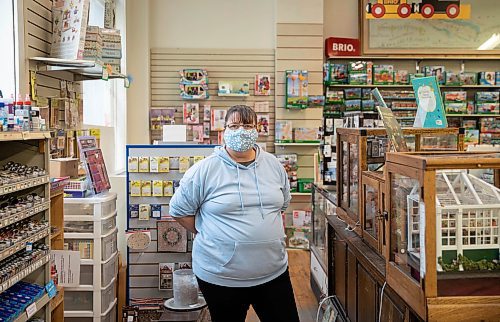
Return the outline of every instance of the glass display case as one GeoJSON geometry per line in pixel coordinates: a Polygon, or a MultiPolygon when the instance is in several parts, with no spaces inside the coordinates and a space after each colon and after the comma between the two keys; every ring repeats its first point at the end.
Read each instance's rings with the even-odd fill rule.
{"type": "Polygon", "coordinates": [[[384,218],[385,200],[385,179],[382,171],[364,171],[362,174],[362,200],[361,217],[362,237],[371,247],[381,254],[385,254],[384,250],[385,246],[385,222],[384,218]]]}
{"type": "Polygon", "coordinates": [[[312,242],[311,249],[325,268],[325,272],[328,264],[328,258],[327,253],[328,249],[327,240],[327,229],[328,225],[327,220],[327,216],[332,216],[336,214],[337,207],[334,202],[336,199],[336,192],[330,188],[328,190],[314,184],[313,195],[313,203],[312,226],[312,242]]]}
{"type": "MultiPolygon", "coordinates": [[[[386,152],[388,148],[388,140],[385,128],[337,128],[337,177],[339,216],[349,224],[360,236],[362,232],[362,222],[360,216],[363,211],[362,187],[360,184],[362,171],[374,171],[379,170],[384,166],[386,152]]],[[[416,151],[463,151],[464,128],[425,129],[419,128],[404,128],[403,133],[410,148],[416,151]]]]}
{"type": "Polygon", "coordinates": [[[451,153],[435,152],[411,152],[407,153],[387,153],[386,170],[386,186],[389,214],[386,256],[387,260],[387,283],[423,318],[432,316],[437,320],[444,320],[463,312],[463,306],[467,305],[471,321],[488,320],[500,317],[500,232],[499,228],[500,212],[500,191],[499,186],[500,152],[455,152],[451,153]],[[490,171],[496,179],[492,185],[478,175],[477,169],[490,171]]]}

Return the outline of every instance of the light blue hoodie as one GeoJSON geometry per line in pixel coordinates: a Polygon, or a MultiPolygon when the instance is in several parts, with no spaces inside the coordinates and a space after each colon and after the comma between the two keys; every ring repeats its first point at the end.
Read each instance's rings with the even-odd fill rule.
{"type": "Polygon", "coordinates": [[[256,145],[256,160],[247,167],[235,162],[223,147],[217,147],[211,156],[197,163],[186,172],[170,203],[170,214],[174,217],[188,216],[195,214],[195,226],[198,232],[193,244],[192,257],[194,273],[201,279],[212,284],[234,287],[245,287],[258,285],[272,280],[286,271],[288,264],[288,259],[285,247],[285,237],[282,218],[280,212],[286,210],[291,198],[287,175],[283,167],[273,155],[263,151],[256,145]]]}

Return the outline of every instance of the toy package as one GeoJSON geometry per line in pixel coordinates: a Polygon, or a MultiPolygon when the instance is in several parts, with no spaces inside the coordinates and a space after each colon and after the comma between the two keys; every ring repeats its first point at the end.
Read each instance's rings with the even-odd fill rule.
{"type": "Polygon", "coordinates": [[[425,77],[434,76],[437,78],[438,84],[443,85],[445,84],[445,67],[443,66],[425,66],[424,69],[425,77]]]}
{"type": "Polygon", "coordinates": [[[310,178],[299,178],[298,181],[298,191],[302,193],[307,193],[312,192],[314,181],[314,179],[310,178]]]}
{"type": "Polygon", "coordinates": [[[449,86],[458,86],[462,85],[461,80],[458,74],[451,72],[447,72],[445,73],[446,77],[445,84],[449,86]]]}
{"type": "Polygon", "coordinates": [[[414,127],[435,128],[447,128],[447,122],[440,90],[437,83],[437,76],[430,76],[432,77],[417,78],[412,81],[413,88],[415,93],[418,107],[417,110],[417,114],[415,118],[414,127]]]}
{"type": "Polygon", "coordinates": [[[451,102],[445,102],[445,107],[446,113],[455,114],[466,114],[467,112],[467,103],[463,102],[455,102],[457,103],[451,102]]]}
{"type": "MultiPolygon", "coordinates": [[[[305,210],[293,210],[292,215],[292,222],[294,227],[309,227],[311,224],[311,211],[305,210]]],[[[299,183],[303,180],[305,180],[303,179],[299,179],[299,183]]],[[[304,179],[306,180],[310,180],[311,179],[304,179]]]]}
{"type": "Polygon", "coordinates": [[[317,95],[313,96],[309,96],[308,99],[308,107],[310,108],[319,107],[323,107],[325,104],[325,96],[321,95],[317,95]]]}
{"type": "Polygon", "coordinates": [[[470,130],[465,130],[464,143],[467,145],[474,145],[479,143],[479,130],[472,130],[468,129],[470,130]]]}
{"type": "Polygon", "coordinates": [[[208,99],[209,95],[208,94],[208,85],[206,84],[190,84],[180,83],[179,85],[180,91],[180,95],[182,99],[191,100],[197,100],[208,99]]]}
{"type": "Polygon", "coordinates": [[[321,137],[321,136],[318,129],[316,128],[295,128],[294,131],[294,142],[301,143],[316,143],[320,141],[321,137]]]}
{"type": "Polygon", "coordinates": [[[291,248],[300,249],[309,249],[309,241],[312,237],[311,228],[304,228],[286,227],[285,232],[287,237],[286,242],[287,247],[291,248]]]}
{"type": "Polygon", "coordinates": [[[327,88],[326,95],[326,99],[325,103],[326,105],[335,104],[342,104],[344,100],[344,92],[342,91],[330,90],[332,89],[327,88]]]}
{"type": "Polygon", "coordinates": [[[475,114],[476,112],[476,106],[474,101],[468,101],[467,104],[467,114],[475,114]]]}
{"type": "Polygon", "coordinates": [[[331,64],[329,67],[329,84],[346,84],[348,80],[347,64],[331,64]]]}
{"type": "Polygon", "coordinates": [[[353,74],[349,74],[349,84],[358,85],[364,85],[368,84],[368,74],[364,73],[357,73],[353,74]]]}
{"type": "Polygon", "coordinates": [[[477,127],[477,120],[463,120],[462,123],[462,127],[466,129],[476,129],[477,127]]]}
{"type": "Polygon", "coordinates": [[[283,166],[287,174],[290,184],[290,191],[292,192],[296,192],[298,187],[297,180],[298,161],[298,157],[297,154],[278,154],[276,156],[278,160],[283,166]]]}
{"type": "Polygon", "coordinates": [[[476,101],[479,102],[491,102],[496,103],[494,102],[499,102],[500,94],[500,92],[476,92],[476,101]]]}
{"type": "Polygon", "coordinates": [[[391,86],[394,82],[394,66],[392,65],[373,65],[373,84],[378,85],[386,85],[391,84],[391,86]]]}
{"type": "Polygon", "coordinates": [[[371,88],[363,88],[361,92],[361,98],[364,100],[372,100],[373,98],[373,96],[371,92],[371,88]]]}
{"type": "Polygon", "coordinates": [[[344,90],[345,98],[346,100],[353,99],[361,99],[361,88],[349,88],[344,90]]]}
{"type": "Polygon", "coordinates": [[[409,75],[409,81],[410,83],[414,80],[413,79],[425,77],[425,74],[423,73],[412,73],[410,74],[409,75]]]}
{"type": "Polygon", "coordinates": [[[394,74],[394,84],[403,85],[409,84],[409,74],[407,70],[397,70],[394,74]]]}
{"type": "Polygon", "coordinates": [[[375,101],[373,100],[362,100],[361,103],[361,110],[366,111],[374,111],[375,109],[375,101]]]}
{"type": "Polygon", "coordinates": [[[492,117],[484,117],[486,118],[481,118],[480,128],[481,132],[500,133],[500,122],[498,118],[492,117]]]}
{"type": "Polygon", "coordinates": [[[357,111],[361,110],[361,100],[359,99],[355,99],[357,100],[346,100],[344,104],[345,104],[345,107],[346,111],[357,111]]]}
{"type": "Polygon", "coordinates": [[[499,145],[500,143],[500,133],[481,133],[480,136],[480,144],[499,145]]]}
{"type": "Polygon", "coordinates": [[[199,109],[199,104],[197,103],[183,103],[183,123],[186,124],[198,124],[200,120],[199,115],[200,114],[199,109]]]}
{"type": "Polygon", "coordinates": [[[287,70],[286,73],[286,108],[307,108],[308,100],[308,71],[304,70],[287,70]]]}
{"type": "Polygon", "coordinates": [[[292,121],[286,120],[276,120],[275,123],[275,142],[278,143],[289,143],[293,142],[293,138],[292,121]]]}
{"type": "Polygon", "coordinates": [[[459,73],[459,78],[462,85],[477,85],[478,83],[478,77],[477,79],[478,74],[477,73],[469,72],[459,73]]]}
{"type": "Polygon", "coordinates": [[[208,84],[208,74],[206,70],[204,69],[184,69],[180,71],[179,72],[181,78],[180,82],[184,84],[208,84]]]}
{"type": "Polygon", "coordinates": [[[477,113],[480,114],[499,114],[499,103],[481,102],[477,102],[476,105],[477,113]]]}
{"type": "Polygon", "coordinates": [[[351,74],[366,74],[367,72],[367,62],[365,61],[358,61],[356,62],[349,62],[348,67],[348,73],[351,74]]]}
{"type": "Polygon", "coordinates": [[[271,80],[271,76],[268,74],[257,74],[255,78],[255,83],[254,92],[256,96],[262,95],[263,96],[269,96],[270,94],[271,80]]]}
{"type": "Polygon", "coordinates": [[[482,85],[495,85],[496,75],[496,73],[494,72],[480,72],[479,75],[479,84],[482,85]]]}
{"type": "Polygon", "coordinates": [[[498,70],[495,74],[495,83],[498,85],[500,85],[500,73],[498,70]]]}
{"type": "Polygon", "coordinates": [[[330,83],[330,64],[331,63],[327,62],[323,64],[323,82],[326,86],[327,85],[330,83]]]}
{"type": "Polygon", "coordinates": [[[444,92],[444,98],[445,102],[465,102],[467,99],[467,92],[463,91],[454,91],[450,92],[444,92]]]}

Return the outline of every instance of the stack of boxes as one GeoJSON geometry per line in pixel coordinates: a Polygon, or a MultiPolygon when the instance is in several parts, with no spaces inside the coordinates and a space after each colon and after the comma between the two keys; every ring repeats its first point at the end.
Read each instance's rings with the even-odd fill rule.
{"type": "Polygon", "coordinates": [[[121,59],[122,55],[121,46],[121,38],[120,31],[116,29],[101,29],[102,33],[103,41],[103,47],[102,60],[105,65],[110,65],[115,72],[121,73],[121,59]]]}
{"type": "Polygon", "coordinates": [[[84,55],[83,60],[89,60],[93,61],[100,62],[102,57],[103,43],[102,35],[101,30],[98,26],[88,26],[85,39],[84,55]]]}

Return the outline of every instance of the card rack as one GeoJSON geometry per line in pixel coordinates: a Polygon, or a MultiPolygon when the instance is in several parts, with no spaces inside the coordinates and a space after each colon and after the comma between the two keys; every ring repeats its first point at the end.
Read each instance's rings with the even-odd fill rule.
{"type": "Polygon", "coordinates": [[[127,303],[132,304],[146,300],[157,298],[167,299],[173,296],[171,288],[171,271],[179,268],[189,266],[191,262],[192,236],[178,227],[169,215],[168,206],[175,188],[171,190],[170,183],[174,188],[182,178],[185,171],[195,163],[212,154],[216,145],[202,145],[186,144],[184,145],[127,145],[126,150],[128,163],[127,172],[127,237],[138,231],[145,231],[150,235],[151,241],[145,249],[135,249],[131,246],[127,247],[127,303]],[[165,243],[158,243],[158,229],[163,229],[166,225],[176,234],[168,234],[182,240],[181,235],[186,239],[181,242],[188,244],[180,245],[176,244],[169,248],[165,243]],[[160,266],[162,270],[162,283],[160,283],[160,266]],[[161,191],[158,182],[162,182],[161,191]],[[157,187],[153,187],[156,181],[157,187]]]}

